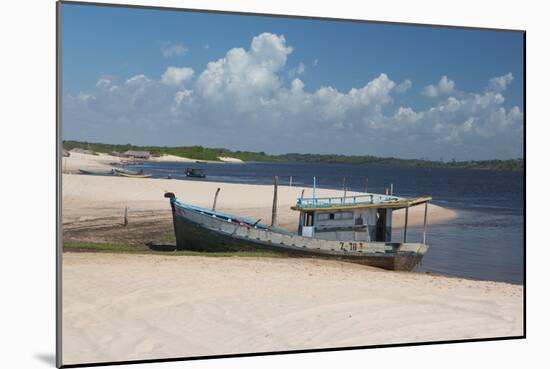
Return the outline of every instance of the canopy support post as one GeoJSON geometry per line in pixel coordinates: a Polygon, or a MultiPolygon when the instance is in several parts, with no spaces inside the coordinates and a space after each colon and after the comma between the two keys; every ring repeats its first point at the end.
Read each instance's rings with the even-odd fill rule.
{"type": "Polygon", "coordinates": [[[403,243],[406,243],[407,241],[407,234],[408,220],[409,206],[407,205],[405,213],[405,221],[404,232],[403,243]]]}
{"type": "Polygon", "coordinates": [[[276,175],[274,178],[274,191],[273,200],[272,215],[271,226],[273,227],[277,225],[277,196],[278,182],[278,178],[276,175]]]}
{"type": "Polygon", "coordinates": [[[428,204],[428,202],[426,202],[425,205],[424,221],[423,232],[423,244],[426,244],[427,225],[428,204]]]}

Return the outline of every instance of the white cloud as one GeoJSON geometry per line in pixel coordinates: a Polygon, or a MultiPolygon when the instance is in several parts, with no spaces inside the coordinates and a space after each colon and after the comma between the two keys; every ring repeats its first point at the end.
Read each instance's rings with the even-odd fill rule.
{"type": "Polygon", "coordinates": [[[317,67],[319,62],[318,59],[314,59],[313,64],[314,67],[317,67]]]}
{"type": "Polygon", "coordinates": [[[301,74],[305,73],[306,67],[304,63],[302,62],[300,62],[297,69],[297,75],[303,75],[301,74]]]}
{"type": "Polygon", "coordinates": [[[455,83],[444,75],[436,85],[431,85],[432,96],[440,98],[430,107],[423,109],[396,104],[395,96],[409,90],[414,82],[406,80],[398,84],[383,72],[366,84],[344,91],[328,85],[311,91],[300,78],[285,80],[287,62],[292,50],[282,35],[263,33],[253,38],[249,48],[231,48],[222,58],[212,61],[194,78],[194,71],[187,67],[170,67],[157,79],[138,74],[117,85],[115,77],[101,77],[93,88],[74,97],[66,96],[64,102],[64,123],[66,138],[101,141],[113,141],[168,145],[201,145],[273,152],[332,152],[417,157],[462,156],[467,158],[521,156],[523,113],[519,107],[505,108],[505,88],[512,80],[506,75],[488,81],[489,88],[482,92],[463,92],[455,90],[455,83]]]}
{"type": "Polygon", "coordinates": [[[292,52],[292,48],[286,45],[285,36],[263,33],[253,38],[249,51],[242,48],[235,48],[228,51],[224,58],[209,63],[205,69],[198,78],[196,86],[197,91],[207,102],[216,103],[224,102],[229,104],[241,111],[247,111],[254,109],[255,99],[268,97],[280,88],[281,83],[278,73],[286,63],[288,55],[292,52]]]}
{"type": "Polygon", "coordinates": [[[297,67],[290,69],[288,72],[289,77],[293,77],[302,75],[305,73],[306,69],[306,65],[302,62],[300,62],[297,67]]]}
{"type": "Polygon", "coordinates": [[[110,86],[111,84],[111,80],[106,78],[102,78],[98,80],[96,84],[96,87],[106,88],[110,86]]]}
{"type": "Polygon", "coordinates": [[[444,95],[449,95],[453,93],[455,87],[455,83],[452,79],[451,81],[447,76],[443,76],[440,80],[437,85],[430,85],[426,86],[424,90],[424,94],[429,97],[434,98],[444,95]]]}
{"type": "Polygon", "coordinates": [[[145,75],[141,74],[139,75],[137,75],[133,76],[126,80],[125,84],[130,85],[137,86],[142,85],[146,83],[151,82],[145,75]]]}
{"type": "Polygon", "coordinates": [[[303,91],[304,85],[304,84],[300,79],[296,78],[291,83],[291,91],[296,92],[301,91],[299,92],[303,91]]]}
{"type": "Polygon", "coordinates": [[[511,72],[507,74],[502,76],[492,78],[489,82],[488,86],[488,90],[498,92],[502,92],[506,90],[508,85],[512,82],[514,78],[511,72]]]}
{"type": "Polygon", "coordinates": [[[397,93],[403,93],[410,89],[412,87],[412,83],[411,80],[408,79],[397,85],[395,89],[397,93]]]}
{"type": "Polygon", "coordinates": [[[161,81],[165,84],[171,86],[180,86],[186,81],[190,80],[194,76],[194,72],[192,68],[184,67],[180,68],[171,66],[169,66],[161,77],[161,81]]]}
{"type": "Polygon", "coordinates": [[[165,43],[161,46],[161,52],[164,57],[168,57],[186,55],[189,50],[188,48],[181,44],[175,44],[169,42],[165,43]]]}

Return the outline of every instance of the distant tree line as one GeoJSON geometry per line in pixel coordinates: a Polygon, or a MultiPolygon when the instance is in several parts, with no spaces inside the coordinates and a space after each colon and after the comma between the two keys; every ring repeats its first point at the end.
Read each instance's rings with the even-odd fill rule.
{"type": "Polygon", "coordinates": [[[69,150],[76,148],[88,149],[98,153],[124,152],[129,150],[148,151],[154,156],[171,155],[200,160],[207,160],[218,161],[221,156],[233,157],[245,161],[268,162],[291,162],[324,163],[363,164],[397,166],[408,166],[438,168],[458,168],[513,171],[519,171],[524,170],[524,160],[522,159],[462,161],[445,161],[441,160],[437,161],[420,159],[403,159],[391,157],[379,157],[368,155],[308,154],[291,153],[279,155],[271,155],[264,152],[235,151],[222,148],[207,148],[200,146],[169,147],[165,146],[139,146],[128,144],[112,144],[94,143],[68,140],[63,142],[63,148],[69,150]]]}

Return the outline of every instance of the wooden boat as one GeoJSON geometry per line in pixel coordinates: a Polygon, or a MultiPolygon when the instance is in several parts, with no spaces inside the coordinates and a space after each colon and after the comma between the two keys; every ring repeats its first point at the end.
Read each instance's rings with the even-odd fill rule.
{"type": "Polygon", "coordinates": [[[169,198],[172,210],[177,249],[209,252],[232,251],[252,251],[263,250],[279,252],[288,255],[318,257],[336,259],[393,270],[412,270],[421,260],[429,247],[425,244],[427,208],[430,197],[410,199],[384,195],[368,194],[361,196],[325,198],[299,198],[292,209],[300,212],[300,221],[298,234],[273,226],[269,226],[253,220],[202,208],[179,201],[173,193],[166,193],[164,197],[169,198]],[[407,242],[406,238],[409,207],[425,203],[425,210],[423,242],[407,242]],[[392,210],[406,208],[404,242],[391,242],[392,210]]]}
{"type": "Polygon", "coordinates": [[[79,169],[79,171],[81,174],[92,175],[101,175],[103,176],[111,174],[111,172],[104,172],[88,170],[83,169],[79,169]]]}
{"type": "Polygon", "coordinates": [[[131,171],[126,169],[120,168],[114,168],[112,172],[116,174],[121,173],[129,175],[140,175],[144,174],[143,170],[137,171],[131,171]]]}
{"type": "Polygon", "coordinates": [[[187,168],[185,173],[187,177],[198,178],[206,178],[206,176],[204,172],[204,169],[191,168],[187,168]]]}
{"type": "Polygon", "coordinates": [[[117,172],[117,175],[122,177],[133,178],[151,178],[152,176],[153,175],[147,174],[130,174],[119,172],[117,172]]]}

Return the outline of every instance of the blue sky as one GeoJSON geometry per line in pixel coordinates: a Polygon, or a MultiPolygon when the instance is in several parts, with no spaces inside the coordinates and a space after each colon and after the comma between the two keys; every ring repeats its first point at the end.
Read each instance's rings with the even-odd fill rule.
{"type": "Polygon", "coordinates": [[[64,138],[107,142],[168,145],[194,144],[278,153],[295,152],[366,154],[385,156],[472,159],[521,157],[523,136],[523,34],[517,32],[476,30],[301,19],[74,5],[63,4],[63,64],[64,138]],[[254,39],[260,49],[254,51],[254,39]]]}

